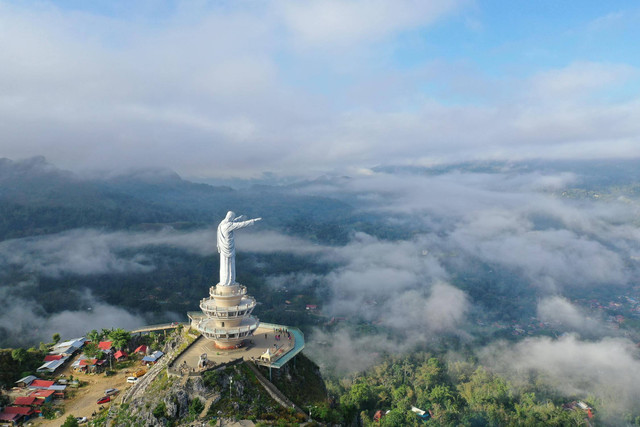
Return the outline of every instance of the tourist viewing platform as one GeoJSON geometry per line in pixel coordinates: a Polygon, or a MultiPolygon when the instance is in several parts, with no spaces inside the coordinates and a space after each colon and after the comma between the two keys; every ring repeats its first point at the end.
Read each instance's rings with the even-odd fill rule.
{"type": "Polygon", "coordinates": [[[234,327],[217,328],[214,321],[207,318],[202,320],[198,324],[198,329],[204,336],[208,338],[227,342],[227,340],[235,340],[249,335],[258,328],[258,321],[253,316],[249,316],[242,319],[240,324],[234,327]]]}
{"type": "Polygon", "coordinates": [[[242,316],[246,314],[250,314],[256,305],[256,301],[254,297],[247,296],[242,299],[240,305],[230,306],[219,306],[214,299],[203,298],[200,303],[200,309],[209,317],[223,317],[242,316]]]}
{"type": "Polygon", "coordinates": [[[172,369],[177,373],[197,372],[239,359],[243,359],[267,367],[279,369],[304,349],[305,344],[304,335],[298,328],[283,325],[267,323],[261,323],[251,338],[245,340],[245,346],[231,350],[218,350],[211,340],[200,338],[175,360],[172,369]],[[206,354],[210,364],[204,367],[198,363],[202,354],[206,354]],[[270,358],[262,357],[269,351],[270,358]]]}
{"type": "Polygon", "coordinates": [[[210,287],[210,297],[221,297],[238,296],[242,296],[246,295],[247,291],[246,286],[237,284],[233,286],[222,287],[219,289],[215,286],[210,287]],[[228,289],[221,289],[226,287],[228,289]]]}

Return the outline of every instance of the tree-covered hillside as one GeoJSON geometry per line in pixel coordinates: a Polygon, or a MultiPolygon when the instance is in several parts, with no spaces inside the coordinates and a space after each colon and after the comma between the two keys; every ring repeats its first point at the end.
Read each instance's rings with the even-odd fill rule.
{"type": "MultiPolygon", "coordinates": [[[[486,368],[474,361],[451,361],[424,353],[416,353],[405,357],[388,357],[383,362],[352,378],[329,382],[331,392],[339,398],[339,408],[347,423],[356,418],[364,425],[402,426],[421,425],[425,422],[410,410],[414,407],[426,411],[428,415],[427,425],[494,426],[556,426],[585,425],[588,418],[592,424],[602,420],[592,408],[592,419],[585,410],[568,408],[576,397],[560,395],[544,384],[533,381],[517,388],[501,377],[492,373],[486,368]]],[[[313,408],[319,418],[326,412],[327,408],[313,408]]],[[[629,414],[628,419],[632,419],[639,414],[629,414]]]]}

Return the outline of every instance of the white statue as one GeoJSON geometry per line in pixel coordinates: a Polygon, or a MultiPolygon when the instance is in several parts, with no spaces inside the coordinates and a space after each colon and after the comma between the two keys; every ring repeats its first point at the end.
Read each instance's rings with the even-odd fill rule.
{"type": "Polygon", "coordinates": [[[224,220],[220,222],[217,231],[217,247],[220,254],[220,279],[219,284],[223,286],[230,286],[236,284],[235,253],[234,230],[250,226],[263,218],[258,218],[245,221],[239,221],[244,217],[240,216],[234,218],[235,212],[229,211],[224,220]]]}

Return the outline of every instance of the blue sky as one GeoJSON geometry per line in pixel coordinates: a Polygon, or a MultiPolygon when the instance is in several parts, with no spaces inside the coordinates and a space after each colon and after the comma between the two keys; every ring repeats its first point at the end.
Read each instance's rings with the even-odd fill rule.
{"type": "Polygon", "coordinates": [[[0,1],[0,137],[5,143],[4,156],[14,158],[43,155],[56,164],[74,169],[105,167],[167,167],[192,177],[249,177],[269,171],[281,175],[317,174],[327,172],[356,173],[381,164],[429,164],[455,161],[496,159],[636,157],[640,154],[639,57],[636,29],[640,23],[640,5],[631,1],[433,1],[401,0],[177,2],[132,1],[0,1]]]}

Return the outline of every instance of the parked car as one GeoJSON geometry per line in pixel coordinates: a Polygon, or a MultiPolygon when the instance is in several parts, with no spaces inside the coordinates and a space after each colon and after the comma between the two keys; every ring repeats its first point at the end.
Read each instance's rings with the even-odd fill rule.
{"type": "Polygon", "coordinates": [[[98,398],[97,404],[102,404],[110,402],[111,398],[110,396],[105,396],[99,399],[98,398]]]}
{"type": "Polygon", "coordinates": [[[132,375],[137,378],[142,376],[146,374],[147,371],[145,369],[141,369],[139,370],[132,375]]]}
{"type": "Polygon", "coordinates": [[[136,383],[138,380],[138,378],[136,377],[128,377],[127,380],[128,383],[136,383]]]}
{"type": "Polygon", "coordinates": [[[117,394],[120,391],[116,388],[110,388],[106,390],[105,390],[104,394],[106,395],[104,396],[109,396],[117,394]]]}
{"type": "Polygon", "coordinates": [[[88,421],[87,417],[77,417],[76,420],[78,423],[79,424],[87,423],[88,421]]]}

